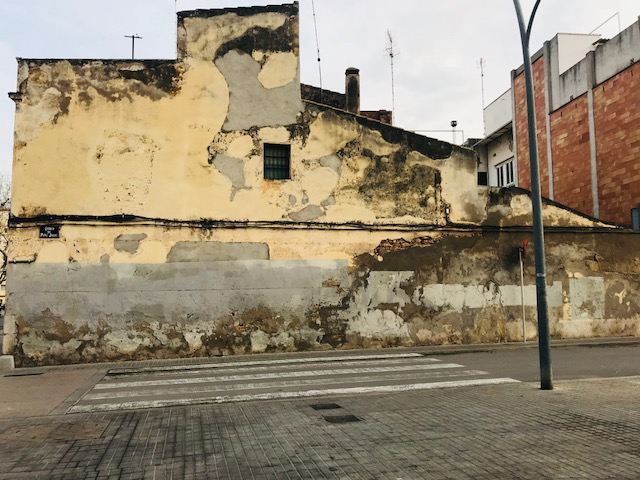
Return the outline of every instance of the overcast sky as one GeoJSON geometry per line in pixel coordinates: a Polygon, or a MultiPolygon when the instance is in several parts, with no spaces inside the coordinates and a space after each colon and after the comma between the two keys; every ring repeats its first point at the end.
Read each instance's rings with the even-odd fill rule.
{"type": "MultiPolygon", "coordinates": [[[[483,133],[480,58],[485,60],[485,100],[487,104],[509,88],[510,71],[523,63],[513,0],[315,0],[321,59],[323,88],[344,92],[344,70],[355,66],[361,71],[361,106],[363,110],[392,109],[391,80],[387,30],[391,32],[395,51],[395,125],[410,130],[447,130],[454,119],[466,137],[481,137],[483,133]]],[[[136,43],[136,57],[146,59],[175,59],[175,0],[0,0],[0,172],[9,172],[12,156],[14,106],[5,93],[16,90],[16,58],[129,58],[131,45],[125,35],[138,34],[144,38],[136,43]]],[[[589,33],[610,17],[619,14],[596,31],[608,39],[618,33],[618,18],[623,30],[640,16],[639,0],[542,0],[533,29],[531,47],[533,53],[557,33],[589,33]]],[[[303,83],[320,85],[311,0],[301,0],[301,74],[303,83]]],[[[177,0],[177,9],[216,8],[273,4],[277,0],[177,0]]],[[[424,133],[452,142],[453,133],[424,133]]],[[[535,1],[522,0],[523,8],[527,14],[535,1]]],[[[462,132],[455,139],[461,144],[462,132]]]]}

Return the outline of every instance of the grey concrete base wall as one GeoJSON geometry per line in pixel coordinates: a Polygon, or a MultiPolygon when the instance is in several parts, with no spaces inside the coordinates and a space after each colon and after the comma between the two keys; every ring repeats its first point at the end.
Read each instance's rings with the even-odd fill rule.
{"type": "MultiPolygon", "coordinates": [[[[38,264],[14,264],[9,266],[5,346],[10,346],[18,365],[47,364],[132,359],[238,354],[277,351],[513,341],[522,340],[522,303],[517,249],[527,234],[461,234],[382,242],[373,252],[365,252],[349,261],[329,260],[245,260],[198,261],[177,255],[166,264],[38,264]]],[[[553,337],[581,337],[640,334],[640,250],[635,234],[547,234],[547,249],[551,330],[553,337]]],[[[526,257],[524,299],[528,339],[536,338],[536,318],[533,258],[526,257]]]]}
{"type": "Polygon", "coordinates": [[[23,362],[48,363],[113,360],[117,359],[229,354],[283,350],[301,350],[320,345],[322,334],[318,325],[309,326],[305,316],[311,306],[336,305],[341,301],[337,285],[349,284],[345,261],[278,261],[240,260],[234,261],[168,263],[155,265],[117,264],[35,264],[10,266],[11,305],[7,320],[16,324],[16,354],[23,362]]]}

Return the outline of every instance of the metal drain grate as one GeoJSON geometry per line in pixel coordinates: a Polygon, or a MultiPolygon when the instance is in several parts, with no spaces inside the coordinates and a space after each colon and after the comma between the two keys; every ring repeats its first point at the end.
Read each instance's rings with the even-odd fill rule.
{"type": "Polygon", "coordinates": [[[317,404],[313,404],[309,406],[315,410],[324,410],[339,409],[343,408],[341,406],[335,403],[319,403],[317,404]]]}
{"type": "Polygon", "coordinates": [[[360,422],[361,419],[353,415],[339,415],[337,416],[322,416],[326,421],[333,424],[340,424],[356,422],[360,422]]]}
{"type": "Polygon", "coordinates": [[[5,377],[15,377],[32,376],[36,376],[44,374],[41,372],[37,372],[39,373],[17,373],[2,375],[5,377]]]}

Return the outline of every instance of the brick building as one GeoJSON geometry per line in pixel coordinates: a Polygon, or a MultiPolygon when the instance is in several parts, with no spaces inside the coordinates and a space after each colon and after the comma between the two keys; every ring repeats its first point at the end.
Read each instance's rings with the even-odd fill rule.
{"type": "MultiPolygon", "coordinates": [[[[596,35],[558,34],[532,57],[542,195],[584,213],[604,220],[625,224],[631,224],[630,210],[640,204],[640,21],[638,21],[608,41],[596,35]]],[[[515,185],[530,189],[529,152],[527,133],[526,100],[523,66],[511,72],[511,88],[485,109],[486,137],[475,146],[481,158],[480,171],[487,172],[488,185],[501,186],[515,185]]]]}

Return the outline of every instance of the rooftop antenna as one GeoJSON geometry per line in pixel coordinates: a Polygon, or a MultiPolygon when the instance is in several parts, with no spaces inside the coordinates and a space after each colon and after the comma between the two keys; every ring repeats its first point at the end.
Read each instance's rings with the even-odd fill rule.
{"type": "Polygon", "coordinates": [[[391,77],[392,102],[392,124],[395,125],[395,99],[394,76],[394,58],[395,54],[393,44],[393,39],[390,31],[387,29],[388,45],[386,50],[390,57],[391,77]]]}
{"type": "Polygon", "coordinates": [[[141,37],[136,34],[132,35],[125,35],[125,38],[131,38],[132,42],[132,61],[135,57],[135,40],[138,39],[142,39],[142,37],[141,37]]]}
{"type": "Polygon", "coordinates": [[[484,69],[486,65],[486,63],[485,59],[481,57],[479,61],[479,66],[481,73],[481,93],[482,103],[484,131],[486,132],[486,125],[484,117],[485,101],[484,75],[484,69]]]}
{"type": "Polygon", "coordinates": [[[478,63],[481,73],[481,84],[482,104],[483,111],[485,107],[485,99],[484,92],[485,94],[484,83],[484,69],[486,65],[486,63],[485,59],[481,57],[478,63]]]}
{"type": "Polygon", "coordinates": [[[319,74],[320,92],[320,103],[322,103],[323,95],[322,75],[321,62],[321,58],[319,44],[319,40],[317,24],[317,19],[315,9],[315,4],[314,0],[312,0],[312,10],[314,23],[315,33],[317,52],[317,57],[319,74]]]}

